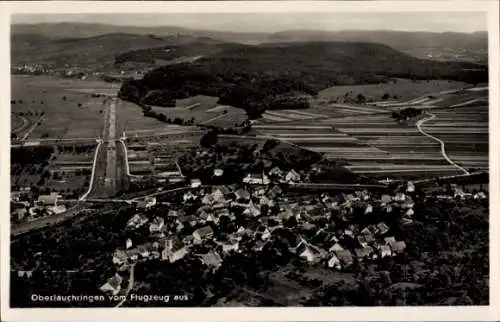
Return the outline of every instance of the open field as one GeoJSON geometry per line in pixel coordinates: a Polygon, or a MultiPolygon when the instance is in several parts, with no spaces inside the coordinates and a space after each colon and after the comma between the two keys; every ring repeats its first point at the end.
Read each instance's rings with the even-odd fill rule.
{"type": "Polygon", "coordinates": [[[95,81],[89,84],[82,80],[72,80],[41,76],[21,77],[14,75],[12,79],[12,88],[11,101],[16,102],[11,105],[11,113],[27,118],[34,125],[40,119],[40,124],[33,127],[29,126],[24,128],[25,132],[17,133],[18,137],[25,137],[25,139],[50,138],[64,138],[97,137],[102,129],[102,120],[103,98],[81,93],[72,89],[86,86],[97,91],[101,85],[95,81]],[[27,131],[31,132],[25,136],[27,131]]]}
{"type": "Polygon", "coordinates": [[[423,95],[430,95],[438,92],[458,89],[471,86],[467,84],[460,82],[442,80],[422,81],[414,81],[407,79],[397,79],[395,83],[364,85],[334,86],[321,91],[318,96],[320,100],[326,100],[326,101],[338,98],[342,99],[347,92],[350,98],[356,98],[358,94],[361,94],[367,98],[376,101],[381,101],[384,94],[388,93],[389,97],[386,100],[391,100],[395,99],[400,100],[411,99],[423,95]]]}
{"type": "Polygon", "coordinates": [[[176,107],[181,108],[192,110],[207,110],[215,107],[218,105],[217,102],[219,99],[218,97],[210,96],[199,95],[183,99],[176,99],[176,107]]]}

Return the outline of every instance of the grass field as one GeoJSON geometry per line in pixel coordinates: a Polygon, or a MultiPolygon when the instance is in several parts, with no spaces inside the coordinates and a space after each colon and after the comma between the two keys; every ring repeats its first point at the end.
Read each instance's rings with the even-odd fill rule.
{"type": "MultiPolygon", "coordinates": [[[[51,138],[64,138],[97,137],[102,129],[102,121],[103,97],[93,97],[88,93],[82,93],[74,90],[83,86],[92,91],[97,92],[108,83],[93,81],[88,83],[82,80],[64,79],[42,76],[19,77],[15,75],[12,78],[12,84],[11,101],[16,103],[11,105],[11,113],[18,115],[23,114],[32,124],[40,119],[43,112],[43,121],[32,129],[28,126],[30,132],[26,139],[51,138]]],[[[26,134],[22,132],[17,136],[26,134]]]]}
{"type": "Polygon", "coordinates": [[[423,95],[431,95],[431,93],[458,89],[471,86],[467,84],[460,82],[442,80],[422,81],[414,81],[406,79],[396,79],[398,81],[385,84],[337,86],[331,87],[321,91],[318,96],[319,100],[327,100],[342,99],[347,92],[351,98],[356,98],[359,93],[365,96],[368,100],[381,101],[382,97],[385,93],[389,94],[389,98],[386,100],[394,100],[392,99],[402,100],[411,99],[423,95]]]}

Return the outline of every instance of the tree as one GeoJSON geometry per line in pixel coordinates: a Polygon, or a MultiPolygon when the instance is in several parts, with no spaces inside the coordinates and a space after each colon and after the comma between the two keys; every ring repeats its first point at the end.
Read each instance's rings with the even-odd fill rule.
{"type": "Polygon", "coordinates": [[[65,101],[66,100],[66,96],[63,96],[62,99],[63,100],[65,101]]]}
{"type": "Polygon", "coordinates": [[[366,101],[366,97],[360,93],[357,95],[357,99],[358,103],[364,103],[366,101]]]}

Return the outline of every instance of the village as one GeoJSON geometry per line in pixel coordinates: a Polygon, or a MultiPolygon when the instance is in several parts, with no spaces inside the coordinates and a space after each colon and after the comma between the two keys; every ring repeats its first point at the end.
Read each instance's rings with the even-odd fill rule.
{"type": "MultiPolygon", "coordinates": [[[[135,214],[129,219],[125,229],[137,237],[138,233],[145,242],[137,243],[131,236],[112,255],[112,261],[118,272],[101,286],[101,291],[115,295],[125,292],[121,287],[124,273],[138,263],[150,260],[159,260],[174,263],[188,257],[198,258],[208,270],[214,271],[224,265],[224,258],[235,252],[246,254],[250,252],[261,252],[276,239],[283,239],[287,243],[289,251],[308,266],[320,265],[340,272],[350,268],[355,262],[374,261],[388,257],[405,256],[406,242],[398,237],[397,229],[398,225],[411,225],[418,209],[414,209],[417,193],[413,182],[408,182],[391,193],[371,193],[367,189],[333,195],[327,193],[289,194],[284,191],[286,187],[301,182],[300,174],[293,170],[284,172],[275,166],[267,175],[250,173],[240,183],[229,185],[202,185],[201,181],[196,179],[191,180],[189,188],[182,193],[165,201],[152,197],[137,206],[135,214]]],[[[466,193],[460,188],[453,186],[451,194],[441,194],[434,196],[439,199],[487,199],[485,192],[466,193]]],[[[213,176],[219,176],[222,170],[216,169],[213,176]]]]}

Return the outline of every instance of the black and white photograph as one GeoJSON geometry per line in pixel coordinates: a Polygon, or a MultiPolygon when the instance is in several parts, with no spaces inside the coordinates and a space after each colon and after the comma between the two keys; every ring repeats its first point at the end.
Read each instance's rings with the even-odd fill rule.
{"type": "Polygon", "coordinates": [[[281,11],[227,11],[223,2],[198,4],[198,10],[100,11],[49,12],[10,12],[8,28],[10,63],[4,113],[11,112],[2,154],[10,149],[1,176],[9,194],[6,200],[2,248],[8,270],[7,307],[13,309],[42,308],[238,308],[319,307],[340,308],[373,307],[491,307],[492,296],[490,245],[492,197],[498,198],[497,165],[498,155],[490,122],[498,122],[498,104],[493,106],[492,61],[498,69],[498,55],[492,58],[490,3],[476,2],[479,9],[445,10],[393,10],[361,11],[365,2],[353,2],[353,11],[335,11],[335,2],[302,10],[307,3],[281,11]]]}

